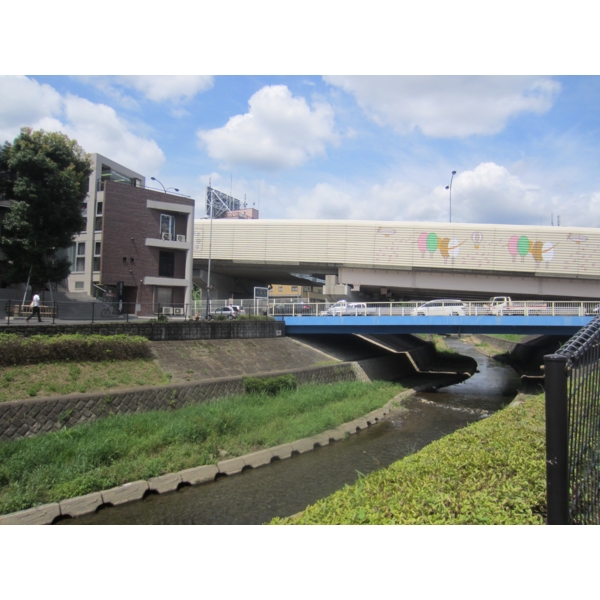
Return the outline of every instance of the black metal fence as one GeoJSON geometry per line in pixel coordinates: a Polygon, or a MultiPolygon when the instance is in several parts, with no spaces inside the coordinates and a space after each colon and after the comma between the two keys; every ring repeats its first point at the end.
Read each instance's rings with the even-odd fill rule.
{"type": "MultiPolygon", "coordinates": [[[[50,302],[42,300],[39,307],[39,314],[33,310],[31,303],[0,299],[0,319],[3,325],[9,326],[23,324],[24,322],[35,323],[39,320],[47,324],[52,323],[72,322],[91,323],[113,321],[122,321],[127,322],[138,319],[157,319],[161,321],[175,321],[198,320],[206,318],[206,304],[198,302],[190,304],[145,304],[122,302],[104,302],[100,301],[88,302],[81,301],[59,302],[50,302]]],[[[227,318],[219,310],[228,303],[224,300],[211,301],[209,318],[227,318]]],[[[243,306],[243,311],[237,314],[250,315],[258,314],[262,315],[266,308],[246,300],[247,306],[243,306]]]]}
{"type": "Polygon", "coordinates": [[[548,524],[600,524],[600,318],[596,318],[581,330],[555,354],[544,357],[546,376],[545,391],[546,413],[546,468],[547,482],[548,524]]]}

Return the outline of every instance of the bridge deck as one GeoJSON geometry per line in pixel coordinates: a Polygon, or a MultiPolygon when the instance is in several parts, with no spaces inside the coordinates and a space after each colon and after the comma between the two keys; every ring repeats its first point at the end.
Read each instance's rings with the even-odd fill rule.
{"type": "Polygon", "coordinates": [[[276,319],[285,321],[287,334],[365,334],[452,333],[457,334],[480,333],[571,335],[589,323],[594,317],[588,316],[416,316],[281,316],[276,319]]]}

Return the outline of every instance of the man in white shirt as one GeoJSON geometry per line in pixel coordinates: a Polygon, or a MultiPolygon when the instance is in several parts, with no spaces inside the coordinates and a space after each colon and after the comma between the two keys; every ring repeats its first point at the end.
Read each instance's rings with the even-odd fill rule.
{"type": "Polygon", "coordinates": [[[38,294],[37,293],[33,295],[32,302],[32,313],[26,320],[28,323],[32,316],[37,315],[38,319],[38,322],[42,322],[41,318],[40,309],[40,298],[38,294]]]}

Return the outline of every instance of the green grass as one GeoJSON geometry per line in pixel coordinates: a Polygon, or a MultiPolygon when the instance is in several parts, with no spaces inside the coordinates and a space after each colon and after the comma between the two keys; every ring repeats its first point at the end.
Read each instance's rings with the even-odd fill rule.
{"type": "Polygon", "coordinates": [[[165,374],[156,362],[146,359],[137,359],[128,361],[80,362],[69,362],[47,363],[6,367],[0,367],[0,402],[23,399],[36,396],[41,397],[108,390],[151,385],[164,385],[170,383],[170,374],[165,374]]]}
{"type": "Polygon", "coordinates": [[[525,335],[515,334],[492,334],[492,337],[494,337],[518,343],[519,342],[525,337],[527,337],[525,335]]]}
{"type": "Polygon", "coordinates": [[[380,471],[368,475],[292,517],[272,520],[277,524],[543,524],[546,512],[544,395],[528,398],[524,404],[508,408],[430,444],[418,453],[407,457],[380,471]]]}
{"type": "Polygon", "coordinates": [[[225,457],[231,457],[311,436],[356,418],[384,405],[403,389],[400,385],[384,382],[343,382],[329,385],[307,385],[274,397],[263,395],[249,395],[227,398],[174,411],[115,416],[88,424],[36,437],[0,443],[0,514],[16,511],[40,504],[52,502],[183,469],[217,462],[225,457]]]}

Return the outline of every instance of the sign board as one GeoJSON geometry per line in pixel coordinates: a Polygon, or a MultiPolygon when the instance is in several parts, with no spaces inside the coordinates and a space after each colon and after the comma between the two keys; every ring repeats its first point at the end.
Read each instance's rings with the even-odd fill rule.
{"type": "Polygon", "coordinates": [[[254,298],[257,299],[261,298],[268,299],[269,295],[268,294],[268,288],[260,287],[254,287],[254,298]]]}

